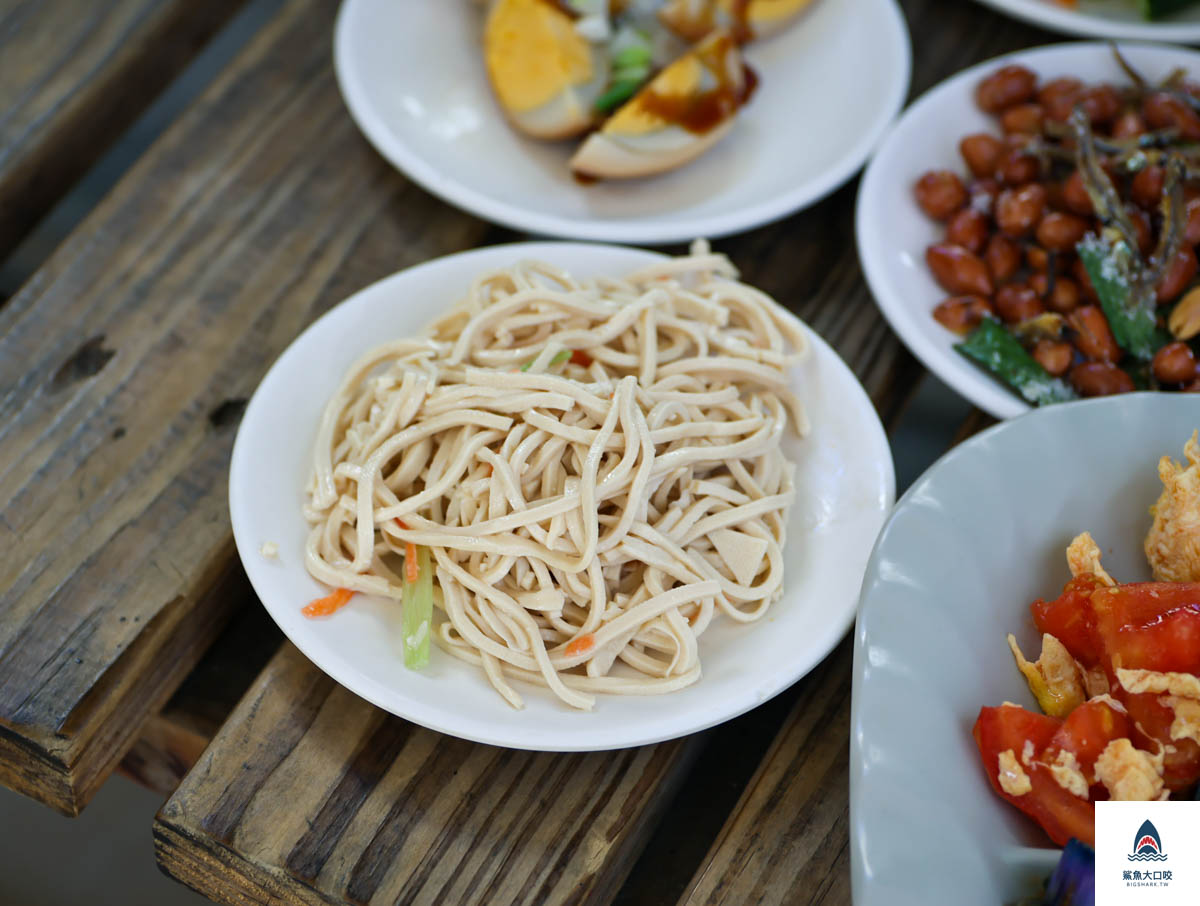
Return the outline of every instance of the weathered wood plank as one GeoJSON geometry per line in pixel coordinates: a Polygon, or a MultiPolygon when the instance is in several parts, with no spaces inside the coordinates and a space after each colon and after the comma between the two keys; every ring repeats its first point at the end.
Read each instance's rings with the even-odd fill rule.
{"type": "Polygon", "coordinates": [[[7,252],[154,98],[244,0],[207,0],[201,4],[184,0],[10,0],[0,6],[0,154],[0,256],[7,252]]]}
{"type": "Polygon", "coordinates": [[[154,147],[0,314],[0,781],[70,814],[78,811],[210,643],[227,613],[226,602],[201,603],[201,595],[230,565],[232,548],[225,496],[228,459],[240,406],[278,352],[313,318],[353,290],[401,266],[504,236],[415,190],[378,158],[358,135],[341,105],[329,65],[329,35],[336,4],[296,2],[288,7],[154,147]]]}
{"type": "Polygon", "coordinates": [[[179,879],[221,902],[288,903],[608,903],[662,804],[669,800],[696,739],[616,752],[576,754],[531,753],[473,744],[421,729],[368,705],[327,678],[287,644],[250,691],[155,822],[155,844],[160,866],[179,879]]]}
{"type": "Polygon", "coordinates": [[[236,612],[230,623],[160,712],[152,717],[120,764],[120,773],[166,797],[172,794],[282,642],[283,635],[259,602],[240,569],[231,594],[236,612]]]}

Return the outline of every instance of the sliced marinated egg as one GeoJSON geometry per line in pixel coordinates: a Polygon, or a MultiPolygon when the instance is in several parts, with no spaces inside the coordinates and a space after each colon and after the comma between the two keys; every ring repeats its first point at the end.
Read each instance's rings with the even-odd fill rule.
{"type": "Polygon", "coordinates": [[[727,31],[715,32],[660,72],[606,122],[601,130],[590,135],[571,160],[571,169],[582,177],[611,179],[636,178],[670,170],[697,157],[724,137],[752,87],[736,43],[727,31]]]}
{"type": "Polygon", "coordinates": [[[542,138],[564,138],[586,131],[594,122],[594,102],[604,89],[608,78],[607,58],[603,45],[592,44],[577,30],[575,18],[547,0],[495,0],[487,18],[484,35],[485,63],[493,89],[509,120],[525,133],[542,138]]]}
{"type": "Polygon", "coordinates": [[[812,0],[665,0],[658,13],[659,19],[676,33],[690,41],[698,40],[716,28],[729,28],[743,41],[771,35],[783,28],[788,22],[811,4],[812,0]]]}

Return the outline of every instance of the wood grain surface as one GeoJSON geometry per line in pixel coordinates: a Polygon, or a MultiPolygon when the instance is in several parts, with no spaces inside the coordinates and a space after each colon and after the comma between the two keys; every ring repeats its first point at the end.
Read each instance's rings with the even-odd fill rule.
{"type": "Polygon", "coordinates": [[[376,709],[336,684],[287,643],[263,673],[155,822],[155,846],[161,868],[220,903],[439,903],[472,904],[604,903],[610,900],[660,809],[668,802],[697,739],[613,752],[573,754],[532,753],[474,744],[425,730],[376,709]]]}
{"type": "Polygon", "coordinates": [[[185,65],[244,0],[6,0],[0,3],[0,176],[0,258],[32,226],[185,65]]]}
{"type": "Polygon", "coordinates": [[[409,185],[369,149],[352,126],[335,89],[329,65],[329,36],[336,2],[293,3],[157,143],[27,285],[0,310],[0,781],[71,814],[79,810],[210,643],[227,615],[229,595],[202,598],[233,563],[225,481],[231,445],[242,406],[270,362],[308,322],[346,295],[396,268],[507,235],[452,210],[409,185]]]}

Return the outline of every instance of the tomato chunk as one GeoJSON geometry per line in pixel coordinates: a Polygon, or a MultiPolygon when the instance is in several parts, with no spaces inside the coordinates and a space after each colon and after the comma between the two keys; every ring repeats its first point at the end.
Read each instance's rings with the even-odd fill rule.
{"type": "Polygon", "coordinates": [[[1020,765],[1029,782],[1029,790],[1018,796],[1006,791],[1000,782],[1001,756],[1008,751],[1019,761],[1029,741],[1035,753],[1043,753],[1063,726],[1058,720],[1012,705],[1003,705],[997,708],[983,707],[972,730],[990,783],[998,794],[1036,821],[1057,845],[1064,845],[1070,838],[1075,837],[1090,844],[1094,843],[1094,804],[1087,798],[1080,798],[1061,786],[1054,778],[1048,766],[1040,762],[1036,755],[1029,763],[1020,765]]]}
{"type": "Polygon", "coordinates": [[[1095,616],[1095,628],[1111,666],[1167,672],[1200,673],[1200,583],[1155,583],[1130,584],[1101,588],[1092,593],[1089,602],[1095,616]]]}
{"type": "Polygon", "coordinates": [[[1095,615],[1090,603],[1091,594],[1106,586],[1093,575],[1085,574],[1074,578],[1067,583],[1061,595],[1052,601],[1037,600],[1030,606],[1034,621],[1039,631],[1055,636],[1085,668],[1094,667],[1102,663],[1104,657],[1102,644],[1096,629],[1095,615]]]}

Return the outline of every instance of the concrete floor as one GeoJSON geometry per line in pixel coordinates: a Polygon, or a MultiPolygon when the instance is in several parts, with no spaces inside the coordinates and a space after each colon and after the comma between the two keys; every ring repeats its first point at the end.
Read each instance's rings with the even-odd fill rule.
{"type": "Polygon", "coordinates": [[[211,902],[159,872],[154,862],[151,829],[152,818],[162,803],[161,797],[121,777],[113,777],[103,786],[81,816],[73,819],[61,816],[42,805],[0,787],[0,903],[4,906],[179,906],[200,906],[211,902]]]}

